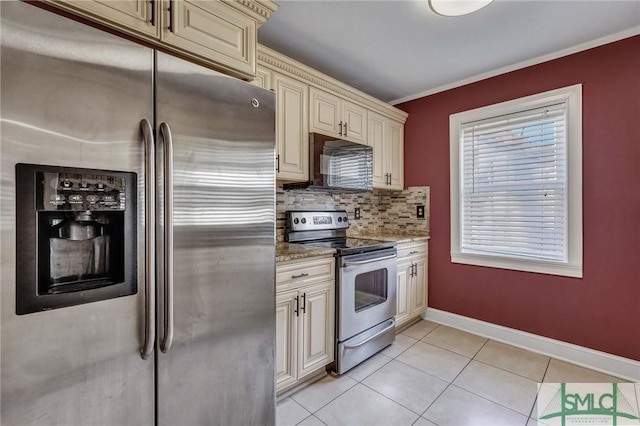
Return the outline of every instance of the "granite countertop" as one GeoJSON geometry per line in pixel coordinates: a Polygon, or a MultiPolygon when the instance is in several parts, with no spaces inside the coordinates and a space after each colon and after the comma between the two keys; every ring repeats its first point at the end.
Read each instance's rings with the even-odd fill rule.
{"type": "Polygon", "coordinates": [[[400,243],[420,241],[426,241],[430,239],[429,234],[411,234],[392,232],[385,232],[383,231],[379,233],[355,234],[350,234],[349,237],[355,238],[376,240],[400,243]]]}
{"type": "MultiPolygon", "coordinates": [[[[332,255],[336,253],[336,249],[332,248],[316,247],[312,247],[308,245],[283,242],[276,242],[276,262],[281,262],[318,256],[332,255]]],[[[349,234],[349,238],[355,238],[376,240],[401,243],[420,241],[426,241],[430,239],[429,234],[412,234],[398,233],[382,232],[380,233],[356,234],[349,234]]]]}
{"type": "Polygon", "coordinates": [[[333,248],[311,247],[307,245],[282,242],[276,242],[276,262],[280,262],[311,257],[320,256],[332,255],[337,251],[333,248]]]}

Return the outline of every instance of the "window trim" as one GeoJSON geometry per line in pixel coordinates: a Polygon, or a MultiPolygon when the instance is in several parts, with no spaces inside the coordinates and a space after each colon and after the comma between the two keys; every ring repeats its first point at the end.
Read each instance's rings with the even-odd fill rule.
{"type": "Polygon", "coordinates": [[[581,278],[583,274],[583,229],[582,206],[582,84],[574,85],[492,105],[450,115],[449,124],[450,146],[450,166],[451,262],[455,263],[548,274],[581,278]],[[496,255],[461,253],[461,183],[462,165],[460,155],[460,130],[461,124],[545,106],[565,101],[567,105],[567,177],[568,181],[567,196],[567,246],[567,262],[513,258],[496,255]]]}

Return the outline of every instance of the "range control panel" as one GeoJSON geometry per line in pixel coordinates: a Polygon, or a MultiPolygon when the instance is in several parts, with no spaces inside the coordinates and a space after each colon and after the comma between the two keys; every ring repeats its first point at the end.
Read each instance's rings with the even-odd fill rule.
{"type": "Polygon", "coordinates": [[[126,198],[125,192],[126,182],[124,177],[106,174],[55,173],[41,171],[36,173],[36,209],[48,211],[57,210],[80,210],[84,211],[99,210],[125,210],[126,198]]]}
{"type": "Polygon", "coordinates": [[[286,215],[287,223],[287,228],[292,231],[332,230],[335,229],[345,229],[349,227],[347,212],[343,210],[341,211],[287,211],[286,215]]]}

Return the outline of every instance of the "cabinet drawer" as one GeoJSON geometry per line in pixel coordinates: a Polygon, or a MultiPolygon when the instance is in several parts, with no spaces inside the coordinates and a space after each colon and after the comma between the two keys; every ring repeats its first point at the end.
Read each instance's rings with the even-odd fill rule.
{"type": "Polygon", "coordinates": [[[400,244],[397,246],[398,260],[409,257],[418,256],[425,256],[427,253],[427,241],[421,241],[419,242],[413,242],[400,244]]]}
{"type": "Polygon", "coordinates": [[[277,263],[276,268],[276,284],[279,292],[284,288],[295,288],[315,281],[334,280],[334,257],[321,257],[319,258],[308,259],[277,263]]]}

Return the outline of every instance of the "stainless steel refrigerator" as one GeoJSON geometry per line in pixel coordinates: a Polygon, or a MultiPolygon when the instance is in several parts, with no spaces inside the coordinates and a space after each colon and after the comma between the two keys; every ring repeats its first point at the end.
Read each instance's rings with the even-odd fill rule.
{"type": "Polygon", "coordinates": [[[2,20],[0,153],[1,247],[1,424],[8,425],[267,425],[275,422],[274,357],[275,334],[274,255],[275,185],[274,142],[275,118],[273,93],[101,31],[22,2],[0,2],[2,20]]]}

